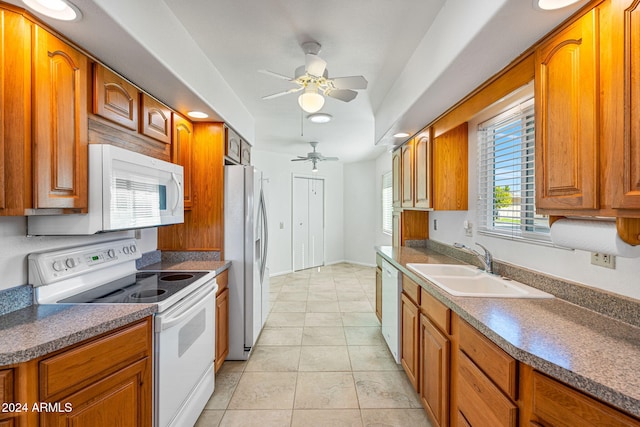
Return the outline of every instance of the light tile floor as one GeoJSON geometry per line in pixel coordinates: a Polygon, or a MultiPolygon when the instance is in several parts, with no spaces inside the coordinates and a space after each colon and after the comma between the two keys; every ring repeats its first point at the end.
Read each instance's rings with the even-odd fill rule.
{"type": "Polygon", "coordinates": [[[256,347],[247,362],[226,361],[216,376],[216,389],[195,426],[325,427],[356,427],[373,426],[430,427],[418,398],[401,367],[394,362],[381,334],[380,325],[375,315],[375,269],[343,263],[270,278],[271,311],[256,347]]]}

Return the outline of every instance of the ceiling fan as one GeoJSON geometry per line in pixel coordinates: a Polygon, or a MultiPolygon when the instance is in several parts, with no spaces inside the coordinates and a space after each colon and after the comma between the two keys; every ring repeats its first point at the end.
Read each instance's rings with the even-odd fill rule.
{"type": "Polygon", "coordinates": [[[313,150],[312,152],[307,153],[307,156],[297,156],[297,158],[290,161],[311,161],[313,165],[312,172],[317,172],[317,162],[324,161],[337,161],[340,159],[337,157],[324,157],[321,153],[316,151],[316,146],[317,148],[318,142],[309,142],[313,150]]]}
{"type": "Polygon", "coordinates": [[[267,70],[258,70],[262,73],[269,75],[294,83],[298,86],[289,90],[262,97],[265,99],[270,99],[296,92],[304,91],[298,98],[299,106],[308,113],[314,113],[320,110],[324,104],[324,95],[346,102],[353,100],[358,95],[355,90],[366,89],[368,82],[363,76],[354,76],[329,78],[326,61],[318,56],[321,46],[318,42],[304,42],[301,46],[305,54],[305,65],[298,67],[295,71],[293,78],[267,70]]]}

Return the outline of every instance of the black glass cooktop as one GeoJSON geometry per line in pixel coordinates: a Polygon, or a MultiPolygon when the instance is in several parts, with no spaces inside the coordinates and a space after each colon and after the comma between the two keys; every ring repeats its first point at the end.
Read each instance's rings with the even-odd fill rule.
{"type": "Polygon", "coordinates": [[[190,272],[169,271],[165,272],[140,272],[129,275],[65,299],[58,301],[58,303],[156,303],[164,300],[192,284],[207,274],[207,272],[190,272]]]}

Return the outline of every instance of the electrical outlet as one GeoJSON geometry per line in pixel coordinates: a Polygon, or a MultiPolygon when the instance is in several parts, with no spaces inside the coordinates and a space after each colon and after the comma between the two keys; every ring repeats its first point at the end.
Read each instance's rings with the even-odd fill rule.
{"type": "Polygon", "coordinates": [[[433,226],[435,232],[437,229],[437,219],[434,219],[433,222],[433,226]]]}
{"type": "Polygon", "coordinates": [[[591,253],[591,264],[608,268],[615,269],[615,257],[614,255],[599,253],[591,253]]]}

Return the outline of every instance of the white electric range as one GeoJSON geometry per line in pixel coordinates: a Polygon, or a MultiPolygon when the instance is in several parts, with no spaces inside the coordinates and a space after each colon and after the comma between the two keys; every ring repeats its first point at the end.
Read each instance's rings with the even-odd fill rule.
{"type": "Polygon", "coordinates": [[[157,305],[158,311],[154,317],[154,425],[159,427],[193,425],[214,390],[215,320],[215,295],[218,289],[213,272],[203,271],[137,271],[136,262],[141,256],[134,239],[122,239],[108,242],[29,254],[29,279],[34,288],[35,302],[39,304],[101,304],[152,303],[157,305]]]}

